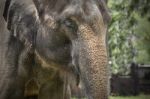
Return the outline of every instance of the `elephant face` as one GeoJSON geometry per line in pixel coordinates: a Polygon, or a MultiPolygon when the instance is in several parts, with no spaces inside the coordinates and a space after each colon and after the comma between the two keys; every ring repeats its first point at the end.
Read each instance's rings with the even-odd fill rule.
{"type": "Polygon", "coordinates": [[[43,66],[56,68],[61,70],[62,68],[65,70],[69,70],[70,66],[70,64],[76,68],[77,68],[85,89],[88,99],[108,99],[108,81],[107,60],[106,39],[107,25],[104,21],[103,13],[100,10],[96,0],[95,1],[89,0],[79,0],[81,1],[75,0],[70,0],[66,2],[68,0],[62,0],[58,2],[57,2],[53,0],[46,1],[35,0],[34,2],[38,10],[39,27],[36,40],[36,54],[38,58],[43,64],[43,66]]]}

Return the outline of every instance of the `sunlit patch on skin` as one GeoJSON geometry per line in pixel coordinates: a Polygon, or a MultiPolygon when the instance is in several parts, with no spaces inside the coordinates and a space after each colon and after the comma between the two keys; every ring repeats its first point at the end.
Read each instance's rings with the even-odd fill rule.
{"type": "Polygon", "coordinates": [[[44,20],[46,24],[49,28],[55,29],[56,27],[56,20],[51,16],[47,14],[44,15],[44,20]]]}
{"type": "Polygon", "coordinates": [[[40,88],[39,90],[40,86],[41,85],[39,85],[37,80],[34,78],[32,78],[26,82],[25,87],[24,96],[26,97],[39,95],[39,92],[40,88]]]}
{"type": "Polygon", "coordinates": [[[29,12],[27,13],[31,13],[36,19],[37,21],[39,18],[38,13],[36,8],[35,5],[29,5],[31,6],[27,7],[27,9],[29,12]]]}
{"type": "Polygon", "coordinates": [[[73,16],[74,15],[82,12],[82,8],[78,5],[70,5],[67,7],[66,8],[61,14],[61,18],[62,17],[69,15],[67,16],[73,16]]]}
{"type": "Polygon", "coordinates": [[[57,68],[56,64],[55,64],[51,62],[51,64],[46,62],[39,54],[36,50],[35,52],[36,58],[43,68],[50,68],[57,69],[56,66],[57,68]]]}

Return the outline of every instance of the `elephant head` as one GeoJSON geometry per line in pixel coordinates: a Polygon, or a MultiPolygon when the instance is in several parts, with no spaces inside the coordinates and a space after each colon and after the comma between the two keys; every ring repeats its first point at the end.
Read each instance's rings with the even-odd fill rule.
{"type": "Polygon", "coordinates": [[[39,20],[39,27],[36,40],[36,54],[43,64],[47,67],[51,66],[54,68],[62,70],[66,70],[70,71],[70,67],[74,66],[80,77],[83,83],[88,99],[108,99],[108,79],[107,56],[106,36],[107,28],[107,21],[109,17],[107,11],[105,4],[102,0],[33,0],[37,9],[38,15],[37,19],[39,20]]]}

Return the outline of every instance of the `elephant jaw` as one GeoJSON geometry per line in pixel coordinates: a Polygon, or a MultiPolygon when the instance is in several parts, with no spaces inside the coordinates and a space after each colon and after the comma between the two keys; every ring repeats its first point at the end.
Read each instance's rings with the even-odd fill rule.
{"type": "Polygon", "coordinates": [[[99,36],[94,32],[93,31],[88,25],[84,24],[85,25],[80,25],[79,28],[78,39],[79,43],[78,48],[79,46],[79,66],[81,74],[81,79],[83,82],[86,92],[86,93],[89,98],[87,99],[108,99],[108,76],[107,59],[107,53],[105,39],[103,35],[99,36]]]}

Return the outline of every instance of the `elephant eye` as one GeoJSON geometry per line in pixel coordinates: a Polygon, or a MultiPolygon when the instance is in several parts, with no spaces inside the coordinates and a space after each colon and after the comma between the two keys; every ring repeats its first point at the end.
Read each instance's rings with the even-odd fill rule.
{"type": "Polygon", "coordinates": [[[63,23],[68,29],[72,31],[77,32],[78,28],[78,27],[75,21],[71,19],[67,18],[68,19],[65,19],[63,23]]]}

